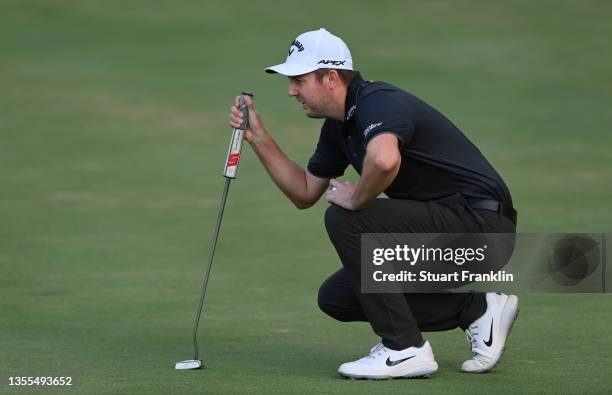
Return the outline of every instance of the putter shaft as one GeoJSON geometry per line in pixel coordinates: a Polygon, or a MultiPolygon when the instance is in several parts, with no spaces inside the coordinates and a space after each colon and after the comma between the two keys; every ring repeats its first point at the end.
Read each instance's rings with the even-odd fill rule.
{"type": "Polygon", "coordinates": [[[194,359],[198,361],[199,351],[197,337],[198,329],[201,315],[204,303],[206,290],[212,266],[215,251],[219,233],[225,205],[227,199],[229,188],[232,178],[226,178],[222,195],[217,219],[214,231],[211,248],[209,256],[207,269],[203,278],[203,283],[200,297],[199,306],[196,313],[193,330],[194,359]]]}

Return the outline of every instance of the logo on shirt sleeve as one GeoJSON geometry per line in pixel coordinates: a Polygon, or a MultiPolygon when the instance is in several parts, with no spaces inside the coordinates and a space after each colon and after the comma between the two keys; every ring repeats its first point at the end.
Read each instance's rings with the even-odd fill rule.
{"type": "Polygon", "coordinates": [[[346,119],[346,120],[350,120],[350,119],[354,113],[356,109],[356,107],[358,106],[354,105],[349,109],[346,119]]]}
{"type": "Polygon", "coordinates": [[[364,134],[364,138],[367,137],[370,132],[375,128],[383,124],[383,122],[379,122],[377,123],[373,123],[366,127],[363,133],[364,134]]]}

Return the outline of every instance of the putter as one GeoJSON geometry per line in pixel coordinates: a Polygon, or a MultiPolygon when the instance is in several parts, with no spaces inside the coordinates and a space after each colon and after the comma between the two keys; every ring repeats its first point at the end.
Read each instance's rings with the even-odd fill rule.
{"type": "Polygon", "coordinates": [[[211,249],[209,254],[208,265],[203,278],[203,282],[200,296],[199,305],[197,310],[192,333],[194,357],[192,360],[187,360],[176,362],[175,369],[182,370],[198,369],[204,366],[203,361],[199,359],[199,348],[197,338],[199,324],[203,308],[207,286],[212,265],[223,214],[231,180],[236,178],[245,131],[248,127],[248,110],[245,100],[245,96],[253,97],[253,94],[249,92],[242,92],[239,102],[240,109],[243,114],[243,122],[239,128],[234,128],[232,134],[224,169],[223,174],[225,178],[225,182],[212,241],[211,249]]]}

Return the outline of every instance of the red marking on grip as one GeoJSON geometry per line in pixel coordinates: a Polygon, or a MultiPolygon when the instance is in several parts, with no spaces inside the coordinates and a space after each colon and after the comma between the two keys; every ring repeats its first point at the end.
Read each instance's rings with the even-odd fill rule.
{"type": "Polygon", "coordinates": [[[230,154],[228,158],[227,165],[228,166],[237,166],[239,162],[239,160],[240,154],[236,153],[234,154],[230,154]]]}

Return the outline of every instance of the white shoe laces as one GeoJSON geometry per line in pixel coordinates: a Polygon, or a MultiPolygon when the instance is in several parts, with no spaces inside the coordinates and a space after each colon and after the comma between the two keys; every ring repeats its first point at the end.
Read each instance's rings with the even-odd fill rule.
{"type": "Polygon", "coordinates": [[[471,350],[474,354],[478,354],[477,349],[478,351],[478,346],[477,341],[475,337],[476,336],[478,335],[478,326],[470,326],[466,332],[466,337],[469,344],[470,344],[471,350]]]}
{"type": "Polygon", "coordinates": [[[367,358],[374,358],[378,355],[379,356],[383,355],[381,354],[386,351],[386,347],[382,343],[379,343],[372,348],[367,356],[367,358]]]}
{"type": "Polygon", "coordinates": [[[468,330],[466,330],[466,337],[469,344],[474,355],[474,358],[471,360],[481,364],[486,364],[489,358],[479,345],[478,339],[475,337],[479,335],[478,330],[478,326],[477,325],[473,326],[470,326],[468,330]]]}

